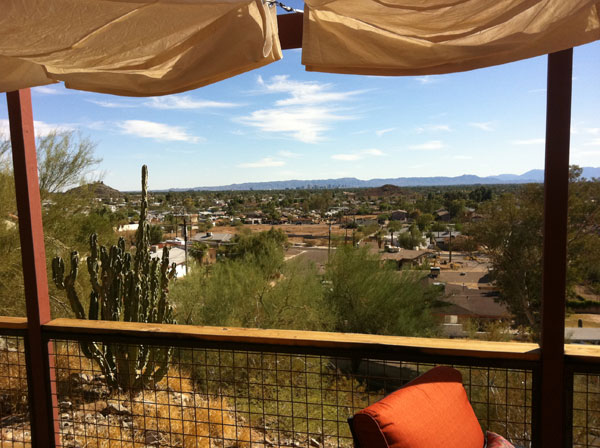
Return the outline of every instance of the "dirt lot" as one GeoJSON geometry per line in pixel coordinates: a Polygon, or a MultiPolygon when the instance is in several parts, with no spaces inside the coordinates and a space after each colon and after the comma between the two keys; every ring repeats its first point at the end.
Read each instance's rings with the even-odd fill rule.
{"type": "MultiPolygon", "coordinates": [[[[225,226],[221,227],[214,227],[212,232],[234,233],[238,233],[242,228],[249,229],[253,232],[267,231],[273,227],[277,229],[281,229],[288,234],[307,234],[327,237],[329,226],[326,224],[308,224],[298,225],[294,224],[274,225],[258,224],[260,225],[246,225],[238,227],[225,226]]],[[[343,234],[346,229],[340,229],[339,225],[332,225],[332,234],[343,234]]]]}

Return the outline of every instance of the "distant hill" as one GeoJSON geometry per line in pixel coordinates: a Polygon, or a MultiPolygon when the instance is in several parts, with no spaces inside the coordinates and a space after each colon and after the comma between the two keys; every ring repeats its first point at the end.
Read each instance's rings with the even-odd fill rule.
{"type": "Polygon", "coordinates": [[[364,193],[364,195],[367,196],[385,197],[397,195],[401,193],[402,191],[401,187],[389,184],[385,184],[381,186],[367,189],[364,193]]]}
{"type": "MultiPolygon", "coordinates": [[[[295,180],[264,182],[255,182],[185,189],[172,189],[169,191],[187,191],[191,190],[202,191],[224,191],[263,190],[306,189],[361,188],[375,188],[387,185],[399,187],[467,185],[488,184],[539,183],[543,182],[544,170],[534,169],[520,175],[510,174],[482,177],[474,175],[464,175],[453,177],[415,177],[381,178],[366,180],[361,180],[353,177],[347,178],[312,180],[295,180]]],[[[583,176],[587,178],[600,177],[600,168],[583,167],[583,176]]]]}
{"type": "Polygon", "coordinates": [[[102,181],[93,183],[84,185],[68,190],[67,193],[72,194],[90,194],[94,197],[103,199],[114,198],[119,198],[124,196],[120,191],[105,185],[102,181]]]}

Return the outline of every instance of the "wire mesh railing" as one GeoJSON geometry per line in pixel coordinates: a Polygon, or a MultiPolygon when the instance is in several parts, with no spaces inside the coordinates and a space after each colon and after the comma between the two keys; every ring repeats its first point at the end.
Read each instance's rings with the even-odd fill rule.
{"type": "MultiPolygon", "coordinates": [[[[44,327],[44,339],[53,345],[49,361],[53,397],[32,406],[52,404],[57,438],[63,447],[162,446],[185,447],[349,447],[353,445],[346,418],[437,365],[452,365],[461,372],[465,389],[483,429],[502,434],[517,447],[538,446],[540,360],[534,345],[385,337],[377,336],[196,327],[111,323],[91,323],[69,320],[56,320],[44,327]],[[118,377],[111,377],[89,351],[93,347],[106,355],[109,346],[118,377]],[[132,354],[144,354],[126,370],[134,377],[144,377],[144,381],[119,381],[132,354]],[[172,357],[167,369],[164,360],[167,352],[172,357]]],[[[0,448],[32,446],[32,431],[29,418],[28,385],[27,371],[25,326],[0,327],[0,448]]],[[[566,393],[569,398],[564,424],[568,427],[569,446],[586,448],[600,445],[600,351],[594,348],[565,345],[566,393]]]]}
{"type": "Polygon", "coordinates": [[[576,371],[572,377],[572,385],[573,389],[572,402],[572,439],[574,448],[600,447],[600,372],[589,373],[576,371]]]}
{"type": "Polygon", "coordinates": [[[31,431],[29,415],[27,374],[25,354],[24,337],[4,332],[0,327],[0,447],[5,448],[18,448],[31,446],[31,431]]]}
{"type": "MultiPolygon", "coordinates": [[[[151,346],[172,350],[172,361],[164,376],[141,387],[126,389],[111,387],[98,363],[85,357],[76,339],[54,339],[55,372],[60,434],[63,446],[140,446],[145,445],[195,447],[348,447],[353,445],[346,418],[436,365],[433,359],[429,362],[336,355],[335,351],[278,351],[272,347],[235,348],[151,346]]],[[[533,373],[531,369],[454,363],[463,375],[463,382],[483,428],[506,435],[517,446],[530,446],[532,438],[533,373]]],[[[139,344],[120,343],[114,352],[116,364],[132,349],[139,349],[139,344]]]]}

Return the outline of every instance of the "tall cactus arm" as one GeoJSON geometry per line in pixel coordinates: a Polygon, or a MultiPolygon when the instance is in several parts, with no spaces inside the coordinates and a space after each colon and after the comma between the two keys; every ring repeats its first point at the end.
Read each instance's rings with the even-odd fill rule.
{"type": "Polygon", "coordinates": [[[60,257],[54,257],[52,261],[52,275],[53,281],[57,288],[63,291],[65,287],[64,280],[64,276],[65,268],[63,259],[60,257]]]}
{"type": "Polygon", "coordinates": [[[99,273],[99,260],[98,258],[99,254],[96,234],[92,234],[90,237],[90,255],[88,256],[86,261],[91,284],[93,290],[96,294],[98,298],[102,297],[102,289],[100,284],[98,275],[99,273]]]}
{"type": "Polygon", "coordinates": [[[142,188],[142,193],[140,214],[140,218],[136,235],[136,251],[134,259],[134,271],[139,275],[140,271],[144,269],[144,265],[148,263],[149,256],[147,252],[147,248],[149,241],[148,235],[147,212],[148,205],[147,194],[147,184],[148,170],[146,165],[142,165],[142,180],[141,184],[142,188]]]}
{"type": "Polygon", "coordinates": [[[89,304],[88,319],[91,320],[98,320],[99,315],[98,296],[96,292],[93,290],[90,294],[89,304]]]}
{"type": "Polygon", "coordinates": [[[84,309],[77,293],[75,284],[77,279],[79,259],[77,251],[73,251],[71,254],[71,270],[69,275],[65,276],[65,268],[64,261],[59,257],[55,257],[52,262],[53,280],[58,289],[65,290],[72,310],[78,319],[85,319],[86,317],[84,309]]]}

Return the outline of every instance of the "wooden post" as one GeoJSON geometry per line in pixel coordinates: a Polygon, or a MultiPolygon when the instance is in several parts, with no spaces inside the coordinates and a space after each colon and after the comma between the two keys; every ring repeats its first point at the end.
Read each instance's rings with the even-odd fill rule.
{"type": "Polygon", "coordinates": [[[281,47],[284,50],[289,49],[302,48],[303,24],[304,13],[293,13],[291,14],[277,14],[278,31],[281,47]]]}
{"type": "Polygon", "coordinates": [[[573,53],[572,48],[548,55],[548,68],[546,134],[544,197],[543,256],[542,315],[541,348],[542,348],[540,422],[540,441],[543,448],[564,447],[566,442],[565,438],[566,412],[564,352],[565,304],[566,294],[567,242],[568,189],[569,173],[569,158],[571,114],[572,62],[573,53]]]}
{"type": "Polygon", "coordinates": [[[51,375],[52,349],[49,344],[45,343],[42,334],[42,325],[48,323],[51,319],[46,269],[46,261],[37,165],[31,97],[29,88],[7,93],[7,97],[17,206],[27,314],[27,337],[25,342],[28,377],[29,408],[31,423],[32,446],[50,448],[59,445],[58,422],[55,387],[55,382],[51,375]]]}

